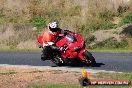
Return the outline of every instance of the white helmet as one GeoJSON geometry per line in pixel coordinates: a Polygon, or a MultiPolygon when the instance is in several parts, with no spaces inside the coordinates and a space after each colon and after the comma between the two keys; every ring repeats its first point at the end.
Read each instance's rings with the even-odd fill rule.
{"type": "Polygon", "coordinates": [[[54,21],[50,23],[49,23],[48,27],[49,25],[49,29],[59,28],[58,27],[58,22],[54,21]]]}

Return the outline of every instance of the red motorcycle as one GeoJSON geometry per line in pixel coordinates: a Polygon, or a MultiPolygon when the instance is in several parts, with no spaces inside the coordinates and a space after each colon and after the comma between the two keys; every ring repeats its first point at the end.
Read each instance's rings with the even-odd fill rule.
{"type": "MultiPolygon", "coordinates": [[[[74,60],[81,62],[79,61],[83,62],[86,65],[91,66],[95,66],[96,62],[95,59],[91,53],[86,50],[86,46],[84,41],[83,40],[81,36],[75,33],[71,33],[67,34],[68,35],[62,37],[58,37],[56,42],[55,45],[53,45],[45,46],[42,51],[41,59],[44,60],[52,60],[55,64],[60,65],[62,65],[70,63],[75,63],[72,61],[76,61],[74,60]],[[44,58],[44,55],[48,56],[44,58]]],[[[38,36],[37,40],[38,40],[40,48],[41,47],[43,46],[42,37],[42,36],[38,36]]]]}

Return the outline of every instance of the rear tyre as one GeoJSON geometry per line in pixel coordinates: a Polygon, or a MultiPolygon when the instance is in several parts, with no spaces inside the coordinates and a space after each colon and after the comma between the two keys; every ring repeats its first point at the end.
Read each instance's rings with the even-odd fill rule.
{"type": "Polygon", "coordinates": [[[96,64],[95,58],[94,58],[90,52],[86,51],[84,53],[85,58],[84,63],[88,66],[92,66],[93,68],[96,64]]]}

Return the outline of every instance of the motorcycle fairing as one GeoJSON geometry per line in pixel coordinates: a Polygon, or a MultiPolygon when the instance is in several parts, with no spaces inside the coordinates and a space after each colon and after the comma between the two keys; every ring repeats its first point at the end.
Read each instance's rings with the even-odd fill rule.
{"type": "Polygon", "coordinates": [[[85,60],[84,55],[83,57],[83,53],[84,53],[86,49],[85,48],[81,50],[80,51],[78,55],[78,56],[81,60],[85,60]]]}

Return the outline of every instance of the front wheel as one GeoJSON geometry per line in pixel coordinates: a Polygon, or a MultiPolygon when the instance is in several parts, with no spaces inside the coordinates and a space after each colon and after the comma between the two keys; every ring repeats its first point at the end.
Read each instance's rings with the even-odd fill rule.
{"type": "Polygon", "coordinates": [[[95,59],[90,52],[86,51],[83,53],[85,58],[84,63],[89,66],[89,65],[93,67],[97,64],[96,63],[95,59]]]}
{"type": "Polygon", "coordinates": [[[52,58],[52,62],[56,64],[57,66],[61,66],[64,65],[64,61],[62,61],[62,59],[58,56],[56,56],[56,58],[55,56],[53,60],[52,58]]]}

